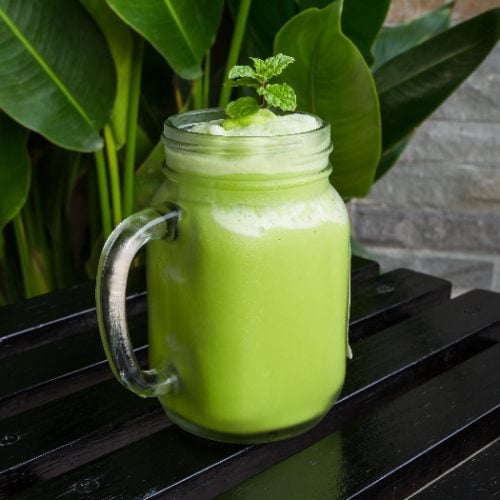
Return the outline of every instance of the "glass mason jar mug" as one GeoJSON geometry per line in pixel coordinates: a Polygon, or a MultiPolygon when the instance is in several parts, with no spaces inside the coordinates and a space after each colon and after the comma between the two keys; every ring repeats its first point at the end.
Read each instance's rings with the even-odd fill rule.
{"type": "Polygon", "coordinates": [[[204,438],[230,442],[264,442],[289,437],[314,426],[326,413],[338,396],[344,380],[347,343],[350,261],[348,216],[342,200],[329,183],[330,125],[324,122],[315,131],[270,137],[218,136],[188,132],[191,124],[221,118],[224,112],[214,109],[182,113],[166,120],[163,137],[166,156],[166,182],[155,195],[153,207],[136,213],[118,225],[106,243],[100,261],[96,293],[99,324],[108,360],[118,380],[137,395],[158,397],[170,418],[179,426],[204,438]],[[150,370],[140,369],[129,339],[125,315],[125,293],[128,270],[137,251],[147,243],[148,322],[150,370]]]}

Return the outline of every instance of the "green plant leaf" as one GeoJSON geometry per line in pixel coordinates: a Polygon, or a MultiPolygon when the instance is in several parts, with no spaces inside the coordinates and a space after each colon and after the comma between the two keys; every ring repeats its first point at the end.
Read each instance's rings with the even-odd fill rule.
{"type": "Polygon", "coordinates": [[[27,146],[28,130],[20,126],[3,113],[0,112],[0,224],[0,232],[6,224],[16,216],[24,204],[28,195],[31,175],[30,160],[27,151],[27,146]]]}
{"type": "Polygon", "coordinates": [[[181,1],[169,0],[107,0],[112,9],[129,25],[147,39],[165,58],[177,74],[183,78],[193,80],[198,78],[202,75],[201,65],[202,59],[213,41],[219,25],[224,4],[223,0],[185,0],[181,1]]]}
{"type": "Polygon", "coordinates": [[[383,28],[379,34],[374,45],[373,50],[375,61],[372,67],[372,71],[374,71],[391,59],[443,31],[448,28],[451,20],[451,11],[454,3],[449,3],[427,14],[412,21],[391,27],[383,28]]]}
{"type": "Polygon", "coordinates": [[[97,271],[100,258],[104,244],[104,239],[101,233],[91,245],[91,249],[89,257],[85,263],[84,266],[87,277],[92,280],[96,280],[97,275],[97,271]]]}
{"type": "Polygon", "coordinates": [[[254,69],[249,66],[245,65],[238,65],[231,68],[228,74],[228,78],[231,79],[243,78],[258,79],[257,75],[254,69]]]}
{"type": "Polygon", "coordinates": [[[126,140],[126,133],[129,97],[129,92],[131,76],[131,67],[133,48],[133,42],[132,35],[129,28],[121,20],[109,7],[105,1],[101,0],[79,0],[92,16],[105,36],[114,61],[117,78],[116,96],[111,117],[111,125],[117,148],[121,148],[126,140]]]}
{"type": "Polygon", "coordinates": [[[297,2],[301,11],[312,8],[315,8],[322,9],[326,7],[330,4],[332,0],[297,0],[297,2]]]}
{"type": "MultiPolygon", "coordinates": [[[[268,57],[273,51],[273,44],[275,35],[284,24],[295,15],[296,11],[295,0],[252,0],[243,44],[244,50],[244,55],[262,58],[268,57]]],[[[239,10],[241,0],[229,0],[228,3],[234,18],[239,10]]]]}
{"type": "Polygon", "coordinates": [[[269,106],[279,108],[284,111],[292,111],[296,109],[297,102],[296,101],[296,95],[293,89],[288,84],[283,83],[281,84],[269,84],[265,87],[260,87],[257,89],[257,93],[263,96],[269,106]]]}
{"type": "Polygon", "coordinates": [[[0,306],[4,306],[10,302],[10,292],[8,284],[8,277],[9,267],[7,264],[5,256],[5,241],[4,236],[2,231],[0,229],[0,306]]]}
{"type": "Polygon", "coordinates": [[[403,152],[410,141],[413,137],[413,133],[411,133],[405,137],[399,142],[394,145],[390,148],[384,151],[380,159],[380,161],[376,171],[375,180],[376,182],[385,175],[395,164],[403,152]]]}
{"type": "Polygon", "coordinates": [[[0,0],[0,107],[17,121],[29,128],[38,132],[53,142],[65,148],[89,152],[101,148],[103,143],[97,131],[108,121],[114,101],[116,81],[112,58],[103,36],[90,16],[78,2],[59,0],[44,2],[25,0],[0,0]]]}
{"type": "MultiPolygon", "coordinates": [[[[391,1],[392,0],[344,0],[341,19],[342,31],[357,47],[365,59],[368,65],[372,64],[374,59],[371,49],[374,42],[385,20],[391,1]]],[[[310,8],[323,8],[330,4],[332,0],[299,0],[299,5],[302,10],[310,8]]]]}
{"type": "Polygon", "coordinates": [[[152,150],[144,162],[135,173],[134,206],[134,210],[139,210],[150,206],[152,200],[154,195],[157,190],[165,180],[161,167],[164,160],[164,151],[162,142],[160,140],[152,150]]]}
{"type": "Polygon", "coordinates": [[[281,74],[286,67],[294,62],[294,58],[280,53],[279,53],[274,56],[269,57],[264,60],[259,58],[251,57],[249,58],[253,61],[257,78],[263,81],[266,81],[281,74]]]}
{"type": "Polygon", "coordinates": [[[244,78],[239,78],[232,80],[228,80],[225,84],[225,85],[229,85],[232,87],[243,87],[258,88],[260,85],[257,80],[253,79],[254,78],[242,77],[244,78]]]}
{"type": "Polygon", "coordinates": [[[355,44],[362,54],[369,66],[373,63],[374,59],[372,52],[372,46],[385,20],[391,1],[392,0],[344,0],[344,5],[342,15],[342,29],[345,35],[355,44]]]}
{"type": "Polygon", "coordinates": [[[253,114],[258,112],[260,108],[258,103],[255,98],[251,97],[242,97],[234,101],[228,103],[225,108],[225,113],[231,118],[236,118],[253,114]]]}
{"type": "Polygon", "coordinates": [[[378,102],[372,76],[362,56],[354,45],[342,32],[340,27],[341,1],[337,0],[323,10],[310,9],[299,14],[289,21],[278,33],[275,42],[275,52],[282,52],[294,57],[297,61],[286,70],[286,80],[296,91],[298,109],[316,114],[331,123],[334,148],[332,156],[333,170],[332,182],[343,197],[364,196],[369,190],[373,180],[380,155],[380,138],[381,134],[378,102]]]}
{"type": "Polygon", "coordinates": [[[69,286],[77,282],[76,261],[82,258],[81,252],[87,243],[87,210],[82,210],[75,218],[74,205],[75,201],[81,202],[81,195],[76,188],[84,173],[82,166],[84,155],[64,150],[52,145],[46,145],[44,157],[37,160],[33,165],[33,174],[31,196],[23,214],[28,223],[27,214],[31,212],[34,224],[26,223],[31,255],[37,255],[37,269],[41,276],[52,277],[47,282],[52,282],[57,288],[69,286]]]}
{"type": "Polygon", "coordinates": [[[141,83],[140,114],[139,122],[143,127],[148,136],[153,143],[156,143],[162,132],[163,128],[163,123],[166,117],[178,112],[176,105],[174,89],[174,79],[178,80],[164,58],[147,42],[144,45],[143,65],[141,83]]]}
{"type": "Polygon", "coordinates": [[[0,273],[1,277],[0,284],[0,295],[6,303],[13,303],[24,299],[24,285],[19,264],[19,258],[16,246],[16,241],[13,232],[5,230],[0,233],[0,273]]]}
{"type": "Polygon", "coordinates": [[[359,240],[352,236],[351,235],[350,241],[351,247],[351,251],[352,255],[353,255],[361,257],[372,260],[375,260],[375,257],[370,252],[359,240]]]}
{"type": "Polygon", "coordinates": [[[398,142],[409,133],[434,111],[478,66],[497,42],[500,30],[500,9],[493,9],[458,25],[401,54],[379,68],[374,74],[380,100],[383,128],[383,145],[384,151],[398,142]]]}
{"type": "Polygon", "coordinates": [[[138,124],[136,132],[136,145],[135,160],[135,164],[138,165],[142,164],[146,159],[153,148],[154,145],[143,128],[138,124]]]}

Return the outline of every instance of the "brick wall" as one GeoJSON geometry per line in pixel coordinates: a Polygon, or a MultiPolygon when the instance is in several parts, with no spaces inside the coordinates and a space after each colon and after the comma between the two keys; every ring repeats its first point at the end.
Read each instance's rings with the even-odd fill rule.
{"type": "MultiPolygon", "coordinates": [[[[353,201],[350,205],[353,235],[360,240],[386,269],[403,266],[444,277],[452,281],[456,292],[476,287],[500,290],[500,46],[497,46],[479,68],[417,131],[413,140],[393,170],[376,184],[366,199],[353,201]]],[[[391,10],[391,20],[407,19],[425,7],[434,7],[444,3],[438,0],[394,0],[391,10]]],[[[474,6],[482,10],[499,5],[499,1],[456,1],[457,17],[470,16],[474,6]]]]}
{"type": "MultiPolygon", "coordinates": [[[[411,19],[437,8],[446,3],[449,3],[449,0],[392,0],[391,7],[387,18],[388,24],[397,23],[411,19]]],[[[455,4],[453,10],[453,20],[458,21],[471,17],[489,9],[500,6],[499,0],[455,0],[455,4]]]]}

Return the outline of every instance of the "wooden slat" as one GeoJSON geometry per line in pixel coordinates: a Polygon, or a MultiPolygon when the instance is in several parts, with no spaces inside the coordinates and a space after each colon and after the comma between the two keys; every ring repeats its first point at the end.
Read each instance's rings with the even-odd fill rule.
{"type": "Polygon", "coordinates": [[[2,432],[8,435],[19,436],[19,441],[13,445],[3,447],[0,457],[0,471],[4,471],[13,465],[17,464],[38,456],[49,450],[58,448],[97,430],[102,427],[108,427],[109,431],[113,425],[159,407],[159,403],[154,398],[148,399],[138,398],[124,388],[117,384],[115,380],[109,380],[103,383],[78,392],[60,400],[44,405],[2,421],[2,432]]]}
{"type": "MultiPolygon", "coordinates": [[[[0,359],[28,349],[33,349],[39,346],[73,336],[96,328],[97,322],[95,311],[95,283],[90,282],[68,289],[60,290],[0,308],[0,359]]],[[[127,311],[130,317],[146,310],[146,285],[144,269],[140,268],[131,272],[127,287],[127,311]]],[[[378,275],[379,267],[377,263],[360,257],[353,257],[352,263],[351,278],[353,282],[358,282],[364,279],[378,275]]]]}
{"type": "Polygon", "coordinates": [[[351,266],[352,270],[351,275],[351,284],[357,283],[369,278],[375,277],[379,274],[380,270],[379,264],[375,261],[354,255],[353,255],[351,259],[351,266]]]}
{"type": "Polygon", "coordinates": [[[349,335],[352,342],[364,335],[371,334],[409,317],[419,311],[424,310],[450,297],[451,285],[449,281],[405,269],[398,269],[374,278],[368,279],[354,286],[352,290],[351,322],[349,335]],[[362,321],[357,321],[362,310],[362,321]]]}
{"type": "MultiPolygon", "coordinates": [[[[67,289],[59,290],[10,305],[0,307],[0,357],[4,357],[25,347],[32,348],[39,344],[56,340],[96,326],[95,307],[95,282],[89,282],[67,289]]],[[[146,285],[144,269],[140,268],[131,272],[127,287],[127,299],[129,303],[129,313],[135,313],[134,306],[139,310],[145,310],[145,293],[146,285]]],[[[353,256],[352,261],[351,280],[357,282],[377,275],[379,271],[378,263],[361,257],[353,256]]]]}
{"type": "MultiPolygon", "coordinates": [[[[112,379],[112,374],[106,359],[93,364],[66,374],[6,396],[0,400],[0,420],[12,417],[18,414],[57,400],[98,384],[105,381],[112,379]]],[[[147,346],[143,346],[135,350],[136,357],[141,365],[145,368],[147,364],[147,346]]]]}
{"type": "MultiPolygon", "coordinates": [[[[95,283],[86,283],[85,284],[64,290],[60,290],[14,304],[6,306],[0,308],[0,359],[45,344],[76,335],[82,332],[96,327],[97,323],[95,309],[95,283]]],[[[135,315],[145,310],[145,278],[143,269],[131,273],[127,288],[127,310],[130,315],[135,315]]]]}
{"type": "MultiPolygon", "coordinates": [[[[104,360],[105,356],[98,330],[94,328],[56,342],[45,344],[33,349],[17,353],[2,360],[0,364],[0,417],[2,414],[2,405],[6,397],[15,393],[78,370],[104,360]],[[8,377],[12,373],[16,373],[17,377],[8,377]],[[50,360],[47,364],[42,360],[50,360]]],[[[147,321],[145,313],[129,319],[130,334],[134,344],[140,347],[147,343],[147,321]]]]}
{"type": "MultiPolygon", "coordinates": [[[[311,431],[288,441],[262,446],[237,446],[212,443],[193,437],[172,426],[153,435],[122,448],[126,443],[120,442],[115,449],[103,440],[100,448],[95,448],[92,455],[88,450],[80,457],[78,440],[66,447],[65,466],[76,468],[57,478],[57,466],[51,465],[54,454],[62,454],[64,449],[48,450],[42,456],[25,455],[26,461],[16,469],[14,462],[8,474],[9,481],[0,481],[0,489],[13,488],[15,473],[24,479],[15,491],[21,491],[32,483],[34,488],[22,491],[25,498],[40,498],[41,488],[66,498],[83,498],[78,488],[95,487],[97,498],[109,497],[134,498],[157,494],[191,495],[195,498],[215,495],[333,433],[353,418],[361,409],[365,415],[380,402],[381,397],[393,397],[438,374],[466,358],[484,349],[490,350],[494,339],[487,337],[500,323],[499,294],[475,291],[455,299],[372,336],[362,339],[354,345],[355,357],[349,368],[346,387],[339,401],[323,422],[311,431]],[[133,471],[133,479],[124,483],[123,470],[133,471]],[[39,482],[46,481],[45,485],[34,486],[39,482]]],[[[54,425],[52,430],[44,428],[46,435],[68,432],[54,425]]],[[[109,396],[100,400],[100,408],[111,404],[109,396]]],[[[113,429],[109,429],[106,439],[113,439],[113,429]]],[[[30,445],[29,439],[24,445],[26,450],[30,445]]],[[[33,422],[33,417],[27,417],[27,422],[33,422]]],[[[51,443],[56,437],[47,440],[51,443]]]]}
{"type": "Polygon", "coordinates": [[[469,499],[479,499],[500,498],[500,438],[497,439],[491,443],[467,460],[460,464],[428,486],[411,497],[414,500],[456,499],[460,498],[469,499]]]}
{"type": "MultiPolygon", "coordinates": [[[[34,484],[38,484],[41,478],[57,477],[66,472],[74,469],[75,465],[74,461],[86,463],[91,461],[96,455],[96,449],[103,455],[113,450],[127,445],[129,446],[136,441],[151,435],[168,426],[169,422],[161,408],[140,411],[133,419],[118,421],[114,424],[102,428],[81,438],[75,443],[78,448],[76,452],[73,448],[75,446],[71,443],[35,459],[37,467],[33,467],[28,463],[2,473],[0,480],[0,498],[9,497],[21,492],[21,497],[24,497],[24,490],[34,484]]],[[[37,493],[38,498],[54,499],[53,493],[50,488],[44,492],[37,493]]]]}
{"type": "MultiPolygon", "coordinates": [[[[111,372],[104,369],[102,361],[104,357],[97,330],[94,328],[73,336],[39,346],[4,359],[0,365],[0,380],[6,380],[0,386],[0,418],[10,416],[43,403],[76,391],[112,377],[111,372]],[[18,377],[8,377],[13,371],[20,373],[18,377]],[[50,359],[50,363],[41,363],[36,360],[50,359]]],[[[353,285],[350,330],[350,339],[354,340],[367,333],[373,333],[410,315],[448,298],[451,287],[450,283],[444,280],[408,270],[401,269],[353,285]]],[[[146,314],[141,314],[131,319],[131,331],[135,346],[143,350],[146,339],[146,314]]]]}

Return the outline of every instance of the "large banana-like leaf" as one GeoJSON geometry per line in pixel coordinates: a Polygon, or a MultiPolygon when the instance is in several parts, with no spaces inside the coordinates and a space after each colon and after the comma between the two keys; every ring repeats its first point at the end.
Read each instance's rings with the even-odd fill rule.
{"type": "MultiPolygon", "coordinates": [[[[70,212],[75,188],[79,179],[84,175],[85,171],[82,165],[82,155],[57,148],[52,146],[47,152],[43,166],[44,176],[40,176],[40,164],[35,167],[37,187],[43,204],[44,222],[50,237],[50,243],[52,263],[52,278],[56,287],[66,287],[72,285],[77,279],[77,274],[75,264],[77,258],[72,251],[72,244],[77,248],[82,248],[87,242],[84,231],[86,223],[71,216],[70,212]],[[45,183],[44,175],[51,181],[45,183]],[[71,230],[72,238],[68,238],[68,234],[71,230]]],[[[32,251],[41,247],[40,241],[31,241],[32,251]]]]}
{"type": "Polygon", "coordinates": [[[500,9],[493,9],[456,26],[399,55],[378,69],[374,75],[380,99],[383,129],[383,145],[384,151],[398,142],[433,112],[477,67],[498,41],[500,29],[500,9]]]}
{"type": "Polygon", "coordinates": [[[378,101],[371,73],[362,56],[353,44],[341,31],[340,22],[342,2],[338,0],[321,10],[311,9],[303,12],[291,19],[278,33],[275,40],[274,52],[281,52],[294,57],[297,61],[288,67],[284,74],[283,79],[294,88],[297,94],[298,109],[314,113],[331,123],[334,148],[332,155],[333,173],[332,182],[343,197],[364,196],[369,190],[373,180],[380,155],[381,134],[378,101]]]}
{"type": "MultiPolygon", "coordinates": [[[[347,37],[356,45],[369,65],[373,64],[372,46],[383,24],[392,0],[344,0],[341,22],[342,30],[347,37]]],[[[298,0],[299,5],[302,10],[314,7],[319,8],[325,8],[332,0],[298,0]]]]}
{"type": "Polygon", "coordinates": [[[63,147],[80,151],[93,151],[103,147],[98,131],[108,119],[112,109],[115,92],[116,78],[112,59],[103,36],[90,16],[78,2],[65,0],[38,1],[28,0],[0,0],[0,107],[17,121],[63,147]]]}
{"type": "Polygon", "coordinates": [[[372,46],[385,20],[391,1],[392,0],[344,0],[344,4],[342,16],[342,29],[345,35],[355,44],[362,54],[369,66],[375,61],[372,52],[372,46]]]}
{"type": "Polygon", "coordinates": [[[115,65],[117,80],[116,96],[110,121],[116,146],[118,149],[126,142],[126,134],[132,59],[133,49],[132,33],[128,27],[109,7],[105,1],[101,0],[79,0],[90,13],[100,28],[104,35],[111,51],[115,65]]]}
{"type": "Polygon", "coordinates": [[[29,189],[31,174],[30,162],[27,150],[27,145],[28,131],[13,121],[3,113],[0,112],[0,232],[6,224],[15,217],[26,201],[29,189]]]}
{"type": "Polygon", "coordinates": [[[220,22],[224,1],[220,0],[107,0],[112,9],[127,23],[147,39],[165,58],[177,74],[186,79],[196,79],[202,74],[201,62],[206,51],[211,46],[220,22]]]}
{"type": "MultiPolygon", "coordinates": [[[[144,50],[141,84],[141,125],[151,141],[155,144],[161,135],[166,117],[178,112],[174,89],[174,81],[180,84],[181,80],[174,78],[174,73],[166,61],[149,43],[144,43],[144,50]]],[[[191,91],[190,85],[188,85],[187,94],[191,91]]],[[[187,82],[182,81],[183,84],[187,82]]]]}
{"type": "Polygon", "coordinates": [[[375,62],[372,66],[372,72],[377,69],[389,60],[434,36],[448,28],[451,20],[451,11],[453,4],[448,3],[433,11],[412,21],[393,26],[387,27],[382,29],[377,38],[373,48],[373,52],[375,57],[375,62]]]}

